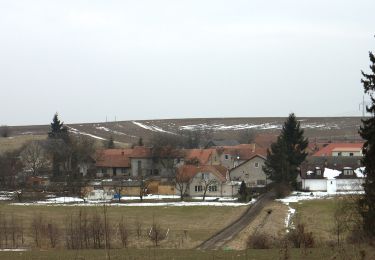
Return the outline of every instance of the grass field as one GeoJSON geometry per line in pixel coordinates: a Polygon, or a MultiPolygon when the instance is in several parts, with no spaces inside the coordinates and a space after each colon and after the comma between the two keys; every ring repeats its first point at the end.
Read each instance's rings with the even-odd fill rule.
{"type": "MultiPolygon", "coordinates": [[[[275,249],[251,249],[240,251],[227,251],[223,250],[217,251],[204,251],[196,250],[156,249],[152,248],[140,249],[132,249],[110,250],[109,253],[111,259],[138,260],[144,259],[147,260],[171,259],[192,260],[196,259],[209,260],[229,260],[233,259],[246,260],[290,259],[318,260],[331,259],[344,259],[357,260],[374,259],[375,253],[373,248],[348,246],[342,249],[337,249],[325,247],[321,248],[316,248],[306,251],[299,249],[288,249],[287,254],[285,250],[275,249]],[[283,258],[286,254],[289,258],[283,258]]],[[[106,259],[106,250],[62,250],[40,251],[36,251],[24,252],[0,252],[0,259],[21,259],[30,260],[34,259],[63,260],[68,259],[93,260],[106,259]]]]}
{"type": "MultiPolygon", "coordinates": [[[[244,211],[248,207],[215,207],[211,206],[183,207],[130,207],[122,206],[120,207],[108,206],[108,213],[109,223],[114,226],[124,217],[126,223],[130,231],[129,246],[138,248],[151,246],[152,242],[148,240],[146,233],[150,228],[154,218],[161,228],[165,230],[170,229],[169,237],[159,245],[163,248],[193,248],[238,218],[244,211]],[[143,235],[140,240],[137,238],[135,228],[137,222],[141,223],[142,227],[143,235]]],[[[0,205],[0,213],[9,216],[13,215],[18,219],[22,219],[24,227],[28,227],[26,234],[26,240],[32,247],[33,243],[31,236],[31,224],[34,217],[41,215],[45,221],[52,221],[57,224],[63,229],[70,216],[79,214],[79,210],[86,211],[89,216],[97,212],[103,215],[103,206],[97,206],[82,207],[76,206],[17,206],[4,203],[0,205]]],[[[64,244],[63,238],[60,244],[64,244]]]]}
{"type": "Polygon", "coordinates": [[[334,213],[337,206],[337,199],[331,198],[332,199],[312,200],[307,201],[303,201],[296,203],[291,203],[290,206],[296,209],[296,213],[293,218],[293,222],[296,223],[300,222],[305,224],[308,230],[312,232],[316,238],[317,242],[324,243],[328,241],[335,241],[336,238],[334,232],[334,213]]]}
{"type": "Polygon", "coordinates": [[[42,140],[47,138],[47,135],[20,135],[18,136],[14,136],[6,138],[1,137],[0,140],[0,154],[9,151],[15,150],[22,147],[22,146],[28,142],[35,140],[42,140]]]}

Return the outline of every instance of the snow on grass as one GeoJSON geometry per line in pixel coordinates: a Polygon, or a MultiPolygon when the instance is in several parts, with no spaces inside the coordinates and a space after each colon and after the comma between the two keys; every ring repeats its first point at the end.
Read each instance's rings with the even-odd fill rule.
{"type": "Polygon", "coordinates": [[[181,125],[180,130],[190,130],[192,131],[197,130],[201,130],[210,129],[216,131],[234,130],[253,129],[264,129],[262,130],[269,129],[281,129],[281,125],[277,124],[267,123],[263,123],[265,124],[254,125],[256,124],[238,124],[234,125],[214,124],[210,125],[208,124],[204,124],[190,125],[182,126],[181,125]]]}
{"type": "MultiPolygon", "coordinates": [[[[192,131],[197,130],[201,130],[210,129],[216,131],[234,130],[255,129],[261,130],[276,129],[281,129],[283,125],[270,122],[271,123],[255,124],[237,124],[233,125],[217,124],[203,124],[189,125],[181,126],[180,129],[183,130],[188,130],[192,131]]],[[[306,124],[301,124],[301,128],[310,129],[339,129],[338,125],[336,124],[330,124],[312,123],[308,123],[310,124],[304,123],[306,124]]]]}
{"type": "Polygon", "coordinates": [[[0,192],[0,201],[11,200],[14,198],[15,194],[15,192],[1,191],[0,192]]]}
{"type": "Polygon", "coordinates": [[[296,192],[296,191],[291,193],[291,195],[281,199],[276,199],[276,201],[279,201],[287,205],[289,205],[289,203],[294,203],[305,200],[323,199],[335,197],[333,196],[337,195],[345,195],[358,194],[362,194],[365,192],[361,191],[353,191],[337,192],[333,193],[323,192],[296,192]]]}
{"type": "Polygon", "coordinates": [[[294,228],[292,221],[291,221],[294,214],[295,214],[296,210],[293,208],[289,206],[288,208],[288,212],[286,218],[285,217],[285,222],[286,232],[288,233],[290,228],[291,229],[294,228]]]}
{"type": "Polygon", "coordinates": [[[0,249],[0,252],[19,252],[28,251],[28,249],[22,248],[13,248],[15,249],[10,248],[8,249],[0,249]]]}
{"type": "Polygon", "coordinates": [[[103,126],[99,126],[95,127],[96,129],[112,133],[118,135],[123,135],[136,138],[137,136],[127,134],[119,131],[113,130],[103,126]]]}
{"type": "Polygon", "coordinates": [[[103,140],[107,140],[107,139],[94,135],[84,132],[82,132],[77,129],[73,128],[69,126],[67,126],[69,131],[70,132],[75,134],[79,134],[88,136],[96,139],[103,140]]]}
{"type": "MultiPolygon", "coordinates": [[[[250,205],[256,201],[254,199],[247,203],[239,203],[235,202],[233,198],[218,198],[218,201],[201,201],[187,202],[183,201],[171,202],[147,202],[125,203],[117,203],[115,199],[113,202],[100,200],[84,200],[80,198],[72,197],[58,197],[54,198],[50,198],[45,201],[38,201],[31,203],[13,203],[10,205],[15,205],[28,206],[32,205],[61,206],[96,206],[105,204],[109,206],[229,206],[234,207],[250,205]]],[[[180,197],[176,195],[151,195],[143,197],[145,200],[152,199],[170,198],[175,199],[180,197]]],[[[122,197],[121,200],[139,200],[139,197],[122,197]]]]}
{"type": "Polygon", "coordinates": [[[164,130],[161,128],[157,126],[153,125],[151,125],[151,126],[140,123],[141,122],[132,121],[132,123],[142,128],[155,132],[160,132],[172,134],[176,134],[175,133],[164,130]]]}
{"type": "Polygon", "coordinates": [[[287,229],[286,233],[287,231],[288,233],[290,228],[294,228],[293,224],[291,220],[296,211],[296,210],[289,205],[291,203],[296,203],[300,201],[311,200],[322,199],[333,198],[333,196],[338,195],[362,194],[363,194],[363,191],[347,191],[345,192],[337,192],[333,194],[326,192],[292,192],[292,194],[284,198],[280,199],[276,199],[276,201],[279,201],[288,206],[288,211],[287,215],[285,219],[285,226],[287,229]]]}

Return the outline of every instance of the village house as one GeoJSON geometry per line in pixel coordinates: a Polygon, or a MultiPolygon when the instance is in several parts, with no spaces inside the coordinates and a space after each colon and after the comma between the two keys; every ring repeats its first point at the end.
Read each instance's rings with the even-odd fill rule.
{"type": "Polygon", "coordinates": [[[204,196],[205,190],[206,190],[205,196],[209,197],[216,196],[233,197],[237,195],[240,183],[236,182],[231,182],[229,178],[229,174],[228,169],[222,166],[218,165],[194,166],[196,165],[184,165],[179,168],[180,173],[185,176],[189,176],[190,182],[185,195],[192,197],[195,196],[204,196]]]}
{"type": "Polygon", "coordinates": [[[152,148],[140,146],[139,147],[135,147],[129,157],[130,158],[131,174],[132,177],[152,177],[155,179],[159,179],[163,181],[167,181],[175,175],[175,169],[180,165],[184,164],[184,156],[182,152],[178,150],[173,150],[165,149],[155,152],[152,148]]]}
{"type": "Polygon", "coordinates": [[[236,167],[241,164],[250,159],[255,155],[257,154],[265,156],[266,154],[266,149],[258,146],[254,143],[255,144],[243,144],[235,146],[216,147],[217,152],[219,155],[220,164],[228,169],[231,169],[236,167]]]}
{"type": "Polygon", "coordinates": [[[329,193],[334,193],[337,191],[358,191],[363,190],[362,186],[364,179],[364,170],[361,166],[361,157],[346,156],[330,156],[328,157],[309,157],[301,166],[301,172],[297,180],[301,190],[312,191],[326,191],[329,193]]]}
{"type": "Polygon", "coordinates": [[[184,163],[198,166],[201,165],[220,165],[221,163],[219,154],[218,154],[216,149],[185,149],[184,151],[183,149],[184,155],[184,163]]]}
{"type": "Polygon", "coordinates": [[[230,179],[233,181],[239,181],[242,182],[243,180],[248,187],[263,187],[271,182],[267,177],[267,176],[263,170],[264,163],[266,159],[263,155],[256,154],[244,162],[233,168],[229,171],[230,179]]]}
{"type": "Polygon", "coordinates": [[[359,156],[363,156],[362,151],[363,143],[330,143],[312,155],[313,156],[319,157],[332,156],[355,157],[359,156]]]}
{"type": "Polygon", "coordinates": [[[130,176],[131,172],[131,166],[129,157],[132,153],[134,149],[106,149],[97,151],[96,160],[96,176],[99,178],[117,177],[121,177],[130,176]]]}

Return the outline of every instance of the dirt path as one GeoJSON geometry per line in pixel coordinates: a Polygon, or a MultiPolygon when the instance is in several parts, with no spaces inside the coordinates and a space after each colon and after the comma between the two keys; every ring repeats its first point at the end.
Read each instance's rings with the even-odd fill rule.
{"type": "Polygon", "coordinates": [[[207,240],[197,247],[197,249],[201,249],[205,250],[210,249],[218,249],[228,242],[242,230],[248,226],[250,222],[254,220],[264,207],[269,203],[274,200],[275,196],[274,192],[268,192],[268,193],[261,195],[255,203],[251,205],[249,209],[237,220],[229,226],[225,228],[212,237],[207,240]]]}

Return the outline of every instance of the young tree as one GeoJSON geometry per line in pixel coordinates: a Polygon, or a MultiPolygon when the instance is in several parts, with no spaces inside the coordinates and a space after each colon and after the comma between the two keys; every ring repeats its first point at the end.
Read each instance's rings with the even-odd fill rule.
{"type": "Polygon", "coordinates": [[[201,172],[202,176],[200,183],[202,185],[203,189],[203,199],[201,200],[205,201],[206,194],[210,186],[216,186],[218,183],[216,179],[214,178],[210,178],[210,173],[202,173],[201,172]]]}
{"type": "Polygon", "coordinates": [[[41,141],[32,141],[24,147],[20,155],[21,156],[21,160],[25,167],[31,170],[33,176],[37,176],[39,173],[39,171],[48,167],[49,167],[49,162],[45,149],[40,142],[41,141]]]}
{"type": "Polygon", "coordinates": [[[242,181],[239,189],[239,193],[238,191],[240,197],[240,201],[244,202],[245,200],[246,202],[247,193],[247,189],[246,185],[244,181],[242,181]]]}
{"type": "Polygon", "coordinates": [[[374,95],[375,91],[375,55],[370,51],[369,56],[371,64],[370,67],[371,73],[367,74],[362,71],[363,79],[361,80],[365,93],[369,95],[371,100],[371,105],[366,107],[367,112],[371,114],[369,118],[362,120],[363,125],[361,127],[359,132],[361,136],[365,141],[363,148],[363,157],[362,162],[365,167],[365,180],[364,187],[365,195],[359,200],[360,212],[363,218],[363,230],[371,237],[375,237],[375,166],[375,99],[374,95]]]}
{"type": "Polygon", "coordinates": [[[177,172],[174,178],[174,180],[173,182],[180,195],[180,200],[182,201],[190,186],[192,179],[189,175],[182,171],[181,168],[177,171],[177,172]]]}
{"type": "Polygon", "coordinates": [[[296,178],[298,174],[298,168],[305,159],[307,155],[305,151],[308,145],[308,140],[303,136],[304,132],[300,127],[300,124],[292,112],[284,124],[280,134],[276,142],[271,145],[271,149],[267,151],[267,159],[263,169],[270,179],[278,183],[285,183],[296,188],[296,178]]]}

